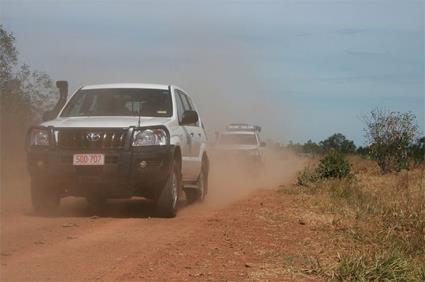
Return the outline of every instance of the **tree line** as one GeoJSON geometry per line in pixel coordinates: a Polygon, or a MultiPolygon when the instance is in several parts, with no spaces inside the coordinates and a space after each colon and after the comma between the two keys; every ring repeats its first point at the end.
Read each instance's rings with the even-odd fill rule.
{"type": "Polygon", "coordinates": [[[314,155],[319,155],[324,154],[332,150],[340,152],[346,154],[351,154],[356,153],[357,148],[353,141],[346,138],[343,134],[339,133],[335,133],[324,140],[316,143],[310,140],[303,144],[290,142],[286,147],[291,150],[298,153],[302,153],[314,155]]]}
{"type": "Polygon", "coordinates": [[[291,142],[285,147],[297,153],[308,154],[315,156],[328,154],[330,152],[336,152],[342,154],[357,154],[376,161],[383,173],[394,171],[399,171],[402,169],[407,169],[412,166],[425,165],[425,136],[422,137],[417,124],[415,115],[411,112],[397,112],[376,108],[362,118],[365,126],[363,129],[365,138],[368,145],[357,147],[352,140],[347,139],[343,134],[339,133],[334,134],[324,140],[317,143],[310,140],[303,144],[291,142]]]}

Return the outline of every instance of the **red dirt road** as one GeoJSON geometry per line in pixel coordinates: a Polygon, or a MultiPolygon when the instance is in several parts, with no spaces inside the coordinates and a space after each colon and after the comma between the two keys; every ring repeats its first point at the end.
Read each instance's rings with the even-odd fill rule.
{"type": "MultiPolygon", "coordinates": [[[[101,217],[91,216],[84,201],[77,199],[65,199],[58,214],[53,217],[33,216],[28,205],[2,212],[1,220],[1,281],[110,281],[114,280],[135,281],[275,281],[314,280],[309,276],[285,266],[290,259],[291,264],[303,264],[307,255],[315,247],[304,243],[316,234],[298,222],[296,200],[275,190],[264,190],[260,184],[233,183],[221,175],[212,181],[210,195],[205,203],[184,207],[174,219],[150,218],[153,208],[150,202],[138,199],[129,201],[113,201],[108,203],[107,212],[101,217]]],[[[297,165],[293,165],[293,170],[287,171],[286,180],[295,172],[297,165]]]]}

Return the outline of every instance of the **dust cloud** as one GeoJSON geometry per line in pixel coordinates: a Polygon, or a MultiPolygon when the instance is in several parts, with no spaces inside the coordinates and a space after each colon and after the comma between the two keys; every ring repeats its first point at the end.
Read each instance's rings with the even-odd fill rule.
{"type": "Polygon", "coordinates": [[[209,183],[209,191],[205,203],[205,208],[219,208],[224,207],[248,196],[256,190],[265,189],[275,189],[280,185],[284,185],[294,183],[297,172],[305,165],[305,160],[297,156],[289,150],[275,150],[270,148],[265,150],[265,158],[264,165],[258,169],[262,171],[257,171],[253,170],[250,164],[242,162],[237,162],[232,165],[225,161],[215,158],[213,153],[209,183]]]}
{"type": "MultiPolygon", "coordinates": [[[[105,46],[100,53],[105,55],[92,61],[86,60],[82,66],[68,63],[58,66],[57,73],[51,73],[53,77],[69,80],[71,92],[81,85],[89,84],[123,82],[140,82],[174,84],[181,86],[190,94],[198,108],[209,138],[209,143],[214,144],[215,133],[223,130],[226,124],[239,122],[260,125],[263,129],[262,134],[263,140],[286,141],[290,139],[287,135],[287,129],[291,120],[291,107],[289,103],[278,98],[279,91],[272,85],[263,84],[262,76],[272,75],[272,70],[264,70],[259,62],[257,50],[252,46],[247,45],[240,34],[247,34],[243,28],[236,26],[224,26],[231,31],[227,32],[216,26],[216,17],[193,11],[192,17],[175,18],[175,25],[169,28],[169,37],[162,48],[154,50],[144,50],[142,63],[136,66],[126,61],[118,62],[109,58],[117,55],[105,46]],[[56,77],[65,73],[70,75],[66,77],[56,77]]],[[[287,180],[297,166],[295,158],[280,159],[281,153],[268,150],[268,166],[261,178],[253,180],[242,173],[229,170],[226,164],[212,163],[210,194],[208,204],[217,205],[226,204],[257,188],[275,186],[287,180]]],[[[2,207],[29,207],[29,182],[26,168],[23,148],[19,148],[14,161],[13,152],[9,160],[5,160],[2,152],[2,207]]],[[[128,46],[128,51],[134,55],[136,62],[141,62],[137,57],[139,50],[133,50],[134,46],[128,46]]],[[[181,11],[181,15],[185,15],[188,11],[181,11]]],[[[129,55],[123,57],[123,60],[129,59],[129,55]]]]}
{"type": "Polygon", "coordinates": [[[276,96],[276,89],[269,85],[262,84],[258,76],[261,71],[260,66],[256,66],[251,60],[251,50],[246,47],[238,46],[238,42],[224,46],[206,46],[199,44],[195,48],[191,46],[179,46],[182,53],[178,55],[190,57],[193,62],[181,65],[175,64],[170,67],[172,71],[152,66],[148,74],[142,76],[149,81],[171,83],[181,86],[190,94],[199,110],[211,142],[214,141],[215,132],[221,132],[228,123],[247,123],[259,125],[263,128],[263,137],[277,140],[289,140],[286,134],[290,115],[290,103],[284,103],[276,96]]]}
{"type": "MultiPolygon", "coordinates": [[[[280,184],[291,182],[302,166],[304,161],[289,151],[274,147],[272,143],[290,140],[287,134],[291,117],[290,103],[285,103],[276,96],[276,89],[271,85],[264,84],[261,78],[262,73],[261,64],[255,63],[255,53],[251,46],[247,46],[240,40],[229,38],[224,38],[212,30],[197,30],[197,25],[191,25],[187,27],[189,37],[197,39],[195,44],[191,41],[183,41],[178,44],[178,56],[190,58],[192,63],[173,67],[176,72],[169,76],[170,81],[179,85],[189,92],[199,109],[207,131],[210,145],[215,143],[215,133],[223,131],[226,124],[233,123],[247,123],[262,126],[261,138],[269,143],[265,150],[265,164],[262,172],[258,175],[252,171],[248,164],[241,162],[231,165],[225,161],[219,160],[212,146],[209,151],[211,161],[210,184],[209,193],[205,203],[207,208],[220,208],[246,197],[255,190],[276,188],[280,184]]],[[[160,71],[160,76],[167,77],[169,73],[160,71]]]]}
{"type": "Polygon", "coordinates": [[[1,215],[11,212],[20,211],[30,208],[29,176],[26,165],[26,157],[24,147],[25,147],[24,142],[26,130],[22,125],[15,122],[5,127],[3,123],[0,129],[1,141],[0,178],[0,211],[1,215]],[[6,133],[9,138],[3,138],[6,133]]]}

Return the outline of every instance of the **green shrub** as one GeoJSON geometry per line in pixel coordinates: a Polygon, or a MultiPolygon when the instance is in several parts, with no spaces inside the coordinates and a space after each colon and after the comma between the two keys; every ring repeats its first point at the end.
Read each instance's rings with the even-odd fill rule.
{"type": "Polygon", "coordinates": [[[297,181],[298,185],[303,186],[309,186],[309,184],[316,182],[319,180],[319,177],[316,171],[309,166],[307,166],[298,174],[297,181]]]}
{"type": "Polygon", "coordinates": [[[341,179],[345,178],[349,176],[351,172],[351,166],[342,153],[334,150],[330,150],[320,161],[318,166],[315,170],[310,166],[306,166],[298,175],[297,179],[298,185],[303,186],[310,186],[310,184],[315,183],[322,179],[335,178],[341,179]]]}
{"type": "Polygon", "coordinates": [[[337,178],[341,179],[349,176],[351,171],[351,167],[348,161],[347,161],[342,153],[333,150],[328,153],[321,159],[318,167],[316,171],[320,178],[337,178]]]}

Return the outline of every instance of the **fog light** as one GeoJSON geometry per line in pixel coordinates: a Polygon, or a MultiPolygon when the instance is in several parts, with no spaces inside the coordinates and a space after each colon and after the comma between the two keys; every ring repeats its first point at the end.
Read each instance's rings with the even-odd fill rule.
{"type": "Polygon", "coordinates": [[[139,167],[142,168],[146,168],[148,164],[147,163],[146,161],[142,161],[139,163],[139,167]]]}

